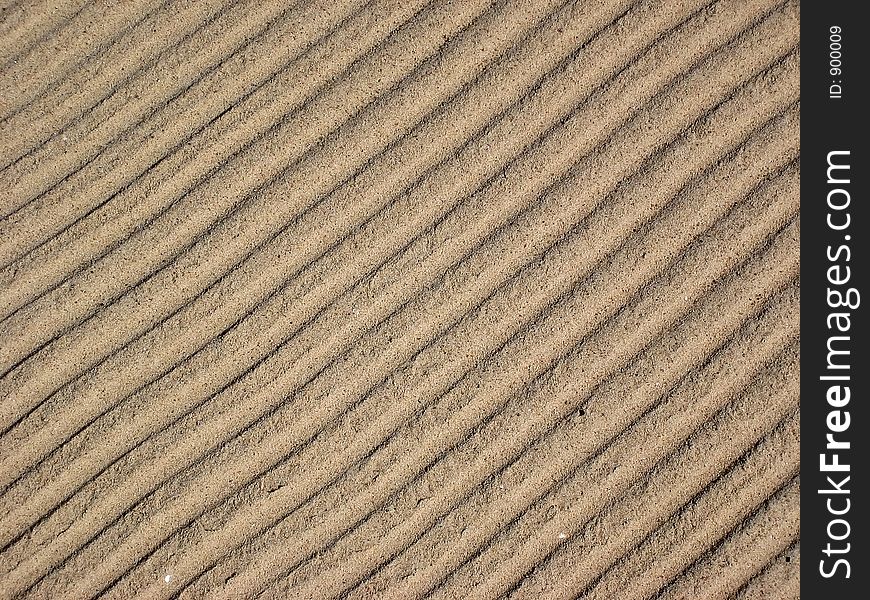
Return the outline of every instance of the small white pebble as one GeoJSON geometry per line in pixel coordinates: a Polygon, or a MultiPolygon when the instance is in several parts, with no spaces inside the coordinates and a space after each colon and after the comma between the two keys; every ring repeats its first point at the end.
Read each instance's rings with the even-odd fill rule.
{"type": "Polygon", "coordinates": [[[164,576],[164,579],[165,583],[169,584],[172,580],[172,575],[168,574],[164,576]]]}
{"type": "Polygon", "coordinates": [[[559,533],[558,537],[560,538],[558,539],[564,539],[568,536],[564,533],[559,533]]]}

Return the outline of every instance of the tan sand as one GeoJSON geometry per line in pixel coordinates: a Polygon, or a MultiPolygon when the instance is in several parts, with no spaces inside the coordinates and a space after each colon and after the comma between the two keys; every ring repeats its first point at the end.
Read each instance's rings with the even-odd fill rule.
{"type": "Polygon", "coordinates": [[[799,10],[797,0],[368,0],[314,0],[292,3],[245,0],[19,0],[0,7],[0,325],[0,598],[393,598],[786,599],[799,597],[799,10]]]}

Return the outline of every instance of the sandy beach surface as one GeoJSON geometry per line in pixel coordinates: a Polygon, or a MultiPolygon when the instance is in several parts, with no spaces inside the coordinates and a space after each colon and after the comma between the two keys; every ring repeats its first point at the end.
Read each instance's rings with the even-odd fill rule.
{"type": "Polygon", "coordinates": [[[799,598],[799,235],[800,12],[797,0],[309,0],[0,0],[0,598],[59,599],[219,598],[725,600],[799,598]]]}

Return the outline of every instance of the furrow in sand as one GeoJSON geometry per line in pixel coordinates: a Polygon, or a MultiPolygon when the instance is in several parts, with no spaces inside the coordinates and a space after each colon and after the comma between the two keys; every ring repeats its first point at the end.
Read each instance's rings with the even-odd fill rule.
{"type": "MultiPolygon", "coordinates": [[[[280,552],[274,547],[268,549],[231,582],[225,590],[230,597],[245,590],[260,590],[266,582],[295,567],[303,560],[325,549],[368,516],[424,469],[443,451],[459,443],[471,428],[499,408],[504,399],[517,392],[593,329],[595,316],[587,313],[586,319],[579,316],[586,305],[577,294],[573,295],[545,317],[540,327],[547,329],[546,343],[530,335],[515,338],[507,347],[520,355],[510,357],[515,368],[507,373],[503,365],[489,372],[491,379],[485,379],[467,404],[432,435],[361,493],[334,511],[332,519],[288,539],[280,552]]],[[[354,562],[344,571],[306,583],[306,590],[331,589],[334,594],[355,583],[354,579],[375,568],[385,557],[403,549],[433,524],[433,520],[465,496],[471,481],[482,482],[505,460],[520,453],[546,425],[546,418],[526,423],[506,441],[509,451],[502,447],[495,451],[485,452],[448,485],[435,501],[425,503],[411,519],[405,520],[374,548],[355,557],[354,562]]],[[[250,535],[252,526],[255,532],[286,514],[284,499],[297,493],[295,489],[282,488],[255,504],[244,508],[215,537],[234,540],[233,546],[243,541],[241,527],[250,535]]],[[[635,336],[624,338],[620,347],[612,349],[608,360],[595,365],[603,377],[651,341],[685,307],[672,302],[669,310],[661,310],[655,323],[638,329],[635,336]]],[[[721,271],[725,264],[711,266],[709,250],[703,257],[706,262],[692,266],[702,270],[694,279],[701,289],[712,282],[705,270],[721,271]]],[[[618,306],[605,310],[608,319],[620,310],[618,306]]],[[[782,258],[777,251],[774,258],[782,258]]],[[[697,288],[691,294],[697,297],[697,288]]]]}
{"type": "MultiPolygon", "coordinates": [[[[79,117],[107,98],[116,90],[126,85],[132,78],[180,50],[183,44],[195,36],[229,9],[238,0],[183,0],[171,3],[152,13],[99,55],[92,58],[47,92],[36,98],[13,116],[0,123],[0,135],[11,139],[0,154],[0,166],[4,168],[14,163],[36,144],[44,140],[70,120],[79,117]]],[[[6,212],[18,205],[18,199],[10,198],[6,212]]],[[[138,91],[147,95],[153,88],[138,91]]]]}
{"type": "MultiPolygon", "coordinates": [[[[771,446],[779,449],[784,430],[782,418],[792,431],[796,422],[785,415],[793,414],[797,397],[789,390],[770,385],[771,379],[786,384],[781,372],[760,383],[744,377],[745,389],[731,389],[729,394],[715,393],[701,396],[704,418],[679,418],[686,415],[674,415],[673,440],[657,434],[637,446],[630,446],[627,441],[650,434],[638,432],[638,427],[671,408],[677,398],[668,399],[629,428],[603,452],[583,462],[569,474],[552,470],[548,476],[532,477],[535,482],[555,489],[539,501],[566,507],[529,534],[519,552],[530,554],[532,560],[543,561],[531,575],[499,573],[500,564],[514,560],[513,552],[496,563],[485,562],[492,569],[472,575],[468,569],[427,596],[436,599],[451,597],[458,589],[475,590],[474,597],[517,596],[559,598],[581,598],[584,587],[632,548],[645,532],[654,530],[689,503],[708,501],[710,495],[731,484],[745,469],[744,463],[771,446]],[[546,581],[547,569],[552,563],[563,565],[569,556],[577,560],[569,574],[563,574],[555,581],[546,581]],[[759,410],[759,427],[746,427],[747,410],[759,410]],[[493,574],[507,576],[507,581],[487,590],[493,574]],[[591,498],[583,498],[603,480],[609,484],[591,498]],[[622,525],[626,519],[637,520],[637,527],[628,532],[622,525]],[[670,480],[665,477],[681,471],[685,476],[670,480]],[[704,455],[718,458],[720,462],[704,459],[693,462],[704,455]]],[[[743,492],[762,502],[792,476],[797,462],[776,468],[767,478],[754,478],[743,492]]],[[[512,490],[497,493],[507,498],[498,504],[511,505],[512,490]]],[[[533,494],[528,482],[523,481],[521,487],[533,494]]],[[[569,448],[573,440],[564,440],[560,447],[569,448]]],[[[684,388],[679,401],[686,401],[684,388]]],[[[472,538],[477,528],[469,527],[472,538]]],[[[768,365],[768,374],[777,367],[768,365]]],[[[495,520],[503,520],[492,510],[495,520]]]]}
{"type": "MultiPolygon", "coordinates": [[[[114,316],[114,314],[127,314],[124,309],[130,308],[130,306],[134,307],[142,303],[143,299],[140,297],[133,300],[132,303],[128,303],[128,305],[117,307],[117,310],[111,311],[107,314],[103,320],[103,325],[107,327],[106,332],[111,331],[111,324],[117,322],[117,320],[114,316]],[[108,326],[105,324],[108,323],[108,326]]],[[[170,278],[165,281],[160,281],[158,286],[155,292],[155,299],[160,293],[164,293],[164,288],[160,286],[165,286],[169,285],[178,277],[178,273],[173,273],[170,278]]],[[[267,265],[271,263],[273,264],[280,261],[274,261],[275,255],[275,248],[271,248],[272,251],[268,253],[266,257],[260,256],[261,261],[261,265],[267,265]],[[263,260],[264,257],[268,260],[263,260]]],[[[260,277],[258,282],[261,287],[269,284],[263,279],[270,279],[270,275],[275,275],[274,271],[279,270],[273,267],[274,268],[270,270],[266,268],[266,273],[263,274],[263,277],[260,277]]],[[[299,241],[299,237],[293,236],[287,236],[293,239],[286,239],[282,240],[285,242],[284,248],[285,252],[287,249],[287,245],[292,243],[296,243],[299,241]]],[[[485,111],[480,114],[476,114],[476,122],[485,122],[488,117],[487,113],[485,111]]],[[[199,260],[206,260],[201,256],[194,260],[193,267],[189,264],[184,265],[190,268],[195,268],[199,264],[199,260]]],[[[225,327],[231,324],[236,317],[234,317],[228,320],[224,320],[224,322],[220,324],[221,327],[225,327]]],[[[199,346],[200,347],[207,342],[211,335],[220,332],[219,328],[217,331],[213,330],[211,334],[202,341],[199,346]]],[[[232,236],[234,235],[234,231],[228,231],[224,232],[229,239],[232,240],[232,236]]],[[[227,299],[225,294],[220,294],[220,301],[225,304],[227,299]]],[[[247,222],[250,223],[256,215],[258,211],[254,211],[254,213],[248,216],[250,217],[247,222]]],[[[208,246],[205,251],[206,258],[213,248],[208,246]]],[[[19,399],[22,391],[20,387],[16,390],[16,394],[19,394],[19,399]]],[[[430,135],[437,134],[437,128],[435,128],[434,131],[429,131],[430,135]]],[[[324,241],[327,245],[333,243],[334,240],[328,240],[324,241]]],[[[507,103],[510,97],[501,99],[503,103],[507,103]]],[[[174,354],[171,352],[172,348],[168,349],[170,350],[165,350],[165,354],[174,354]]],[[[442,120],[449,122],[449,115],[444,115],[445,118],[442,120]]],[[[94,340],[98,339],[103,334],[99,334],[93,337],[94,340]]],[[[69,359],[69,356],[62,358],[66,363],[69,359]]],[[[261,290],[257,290],[261,298],[263,293],[261,290]]],[[[274,289],[274,283],[272,283],[273,289],[268,291],[270,294],[274,289]]],[[[81,343],[81,337],[76,342],[80,345],[81,343]]],[[[221,246],[225,253],[226,251],[226,246],[221,246]]],[[[240,292],[239,294],[244,298],[246,295],[240,292]]],[[[353,222],[347,226],[349,227],[353,227],[353,222]]],[[[293,264],[291,263],[287,268],[292,268],[293,264]]],[[[189,351],[182,356],[189,355],[190,351],[189,351]]],[[[252,299],[248,298],[248,303],[250,303],[252,299]]],[[[252,290],[245,290],[245,292],[249,292],[252,290]]],[[[219,271],[215,276],[219,276],[219,271]]],[[[257,299],[255,297],[254,301],[255,303],[257,299]]],[[[441,124],[439,125],[444,125],[443,121],[441,124]]],[[[316,245],[315,248],[313,251],[316,251],[316,245]]],[[[280,256],[280,251],[277,255],[280,256]]],[[[472,125],[473,123],[474,119],[472,119],[472,125]]],[[[292,232],[297,234],[298,232],[292,232]]],[[[297,269],[300,265],[297,265],[297,269]]],[[[231,283],[237,283],[236,281],[231,283]]],[[[199,348],[194,348],[195,350],[199,348]]],[[[455,125],[455,122],[452,124],[455,125]]],[[[223,317],[226,319],[226,316],[223,317]]],[[[519,92],[521,93],[521,89],[519,92]]],[[[141,369],[141,362],[140,367],[141,369]]]]}
{"type": "Polygon", "coordinates": [[[734,596],[736,600],[755,600],[759,598],[777,598],[783,600],[800,600],[800,542],[796,541],[795,543],[774,559],[759,573],[745,584],[734,596]]]}
{"type": "MultiPolygon", "coordinates": [[[[81,462],[79,462],[74,470],[77,472],[88,471],[81,462]]],[[[559,231],[553,232],[543,237],[548,237],[552,239],[557,239],[561,234],[559,231]]],[[[123,438],[119,438],[116,440],[118,445],[123,445],[127,441],[123,438]]],[[[479,219],[460,219],[460,222],[466,222],[470,221],[473,222],[477,222],[479,219]]],[[[102,440],[106,440],[106,433],[104,432],[96,437],[102,440]]],[[[38,506],[42,505],[41,503],[34,501],[30,503],[30,506],[38,506]]],[[[571,222],[571,219],[575,219],[579,216],[569,217],[565,216],[566,221],[571,222]]],[[[113,443],[108,445],[113,452],[117,444],[113,443]]],[[[29,518],[35,518],[36,515],[40,514],[38,510],[36,513],[31,513],[29,518]]],[[[733,117],[724,116],[723,118],[727,119],[730,122],[734,121],[733,117]]],[[[750,130],[754,125],[747,124],[745,130],[750,130]]],[[[148,412],[153,418],[155,411],[152,410],[148,412]]],[[[736,127],[734,131],[740,131],[743,127],[736,127]]],[[[129,435],[129,427],[124,430],[126,431],[125,435],[129,435]]],[[[121,419],[126,422],[130,422],[130,418],[121,419]]],[[[257,406],[255,410],[262,410],[262,407],[257,406]]],[[[101,451],[105,454],[106,449],[101,447],[101,451]]],[[[674,162],[677,163],[679,162],[679,159],[675,159],[674,162]]],[[[250,405],[253,410],[256,405],[250,405]]],[[[50,467],[49,466],[50,470],[55,470],[54,467],[50,467]]],[[[691,149],[686,149],[686,155],[690,150],[691,149]]],[[[30,495],[33,500],[33,495],[28,493],[29,497],[30,495]]],[[[485,206],[488,204],[484,201],[483,205],[485,206]]],[[[705,156],[702,152],[699,156],[705,156]]],[[[314,335],[319,334],[315,330],[314,335]]],[[[397,297],[401,297],[401,294],[398,294],[397,297]]],[[[67,485],[69,485],[70,481],[67,481],[67,485]]],[[[692,164],[690,160],[689,162],[690,166],[692,164]]],[[[34,494],[36,493],[36,490],[33,490],[34,494]]],[[[12,519],[12,522],[15,522],[15,519],[12,519]]],[[[748,164],[752,164],[750,160],[748,164]]],[[[44,485],[42,487],[44,493],[44,485]]],[[[58,488],[54,488],[55,492],[58,488]]],[[[689,173],[689,170],[684,173],[689,173]]],[[[347,315],[351,317],[354,315],[347,315]]],[[[161,412],[160,410],[156,412],[161,412]]],[[[19,515],[21,514],[19,510],[19,515]]],[[[189,395],[189,392],[186,394],[189,395]]],[[[504,279],[500,279],[500,281],[504,279]]],[[[71,489],[75,489],[74,487],[71,489]]],[[[495,282],[498,283],[498,281],[495,282]]],[[[165,421],[164,424],[165,427],[165,421]]],[[[160,428],[159,427],[154,428],[160,428]]],[[[102,459],[105,460],[105,458],[102,459]]],[[[688,175],[683,175],[686,176],[688,175]]],[[[532,237],[534,236],[529,236],[532,237]]],[[[521,264],[523,263],[518,263],[521,264]]],[[[156,417],[159,418],[161,417],[156,417]]]]}
{"type": "MultiPolygon", "coordinates": [[[[383,594],[388,586],[407,578],[406,597],[422,593],[442,581],[461,564],[464,570],[452,578],[449,589],[472,588],[476,574],[489,572],[513,554],[514,540],[530,538],[543,526],[548,506],[559,502],[536,500],[544,510],[512,537],[503,536],[502,529],[518,517],[508,504],[500,504],[488,494],[500,484],[522,479],[525,473],[559,467],[557,459],[565,448],[571,448],[571,461],[585,461],[591,451],[594,457],[610,444],[616,444],[634,419],[648,414],[665,397],[664,407],[655,408],[656,415],[707,392],[706,383],[698,389],[704,373],[719,373],[724,365],[733,365],[733,370],[717,376],[719,402],[751,383],[756,375],[797,334],[788,319],[797,301],[793,288],[771,301],[757,321],[743,326],[755,313],[744,308],[726,313],[731,298],[715,299],[696,311],[633,359],[628,372],[620,371],[604,383],[581,395],[573,395],[572,382],[588,376],[584,366],[608,350],[604,333],[605,348],[597,347],[595,338],[573,353],[546,383],[539,384],[527,398],[521,397],[509,402],[494,421],[475,433],[477,443],[465,442],[439,474],[434,469],[392,501],[390,506],[403,506],[402,496],[413,496],[427,487],[426,480],[435,482],[452,476],[450,469],[462,470],[465,458],[474,456],[495,431],[515,431],[518,427],[515,419],[537,409],[571,413],[553,427],[562,431],[541,435],[545,442],[534,442],[535,449],[479,490],[453,515],[424,535],[367,583],[356,595],[383,594]],[[656,377],[626,396],[619,384],[640,376],[650,364],[667,364],[656,377]],[[623,407],[617,416],[607,409],[617,398],[623,407]],[[570,442],[564,442],[566,429],[579,432],[570,442]],[[563,400],[566,408],[547,407],[548,403],[563,400]],[[503,537],[491,548],[493,534],[503,537]],[[723,340],[730,340],[723,350],[719,347],[723,340]],[[590,421],[596,430],[587,432],[590,421]],[[734,315],[724,320],[721,315],[734,315]]],[[[541,494],[560,477],[549,476],[525,483],[527,492],[541,494]]],[[[361,530],[357,536],[363,539],[380,539],[384,535],[378,527],[361,530]]],[[[316,560],[304,568],[314,573],[326,568],[316,560]]],[[[344,554],[322,558],[330,564],[340,564],[344,554]]],[[[389,517],[394,523],[404,517],[399,514],[389,517]]],[[[713,408],[698,415],[716,413],[713,408]]],[[[513,510],[526,510],[523,504],[513,510]]]]}
{"type": "MultiPolygon", "coordinates": [[[[320,284],[331,280],[331,285],[325,286],[317,293],[318,304],[311,306],[307,317],[301,320],[295,315],[287,315],[295,328],[301,327],[307,319],[316,314],[327,300],[342,292],[364,275],[366,269],[372,268],[372,262],[377,267],[377,261],[385,259],[413,238],[419,231],[449,208],[456,191],[461,196],[469,186],[461,180],[462,173],[474,172],[474,164],[487,162],[483,160],[475,160],[481,156],[491,158],[489,167],[478,174],[479,181],[497,171],[499,160],[508,160],[512,154],[518,151],[516,144],[499,152],[505,139],[516,139],[524,128],[532,133],[546,129],[549,121],[543,120],[533,125],[523,117],[547,113],[546,107],[550,109],[558,108],[560,114],[570,106],[571,99],[557,93],[563,84],[557,81],[543,87],[548,93],[543,97],[551,104],[542,106],[540,102],[534,101],[524,108],[511,116],[511,121],[503,127],[499,126],[482,140],[475,141],[475,148],[463,153],[462,157],[453,162],[449,171],[445,170],[440,174],[440,184],[447,188],[439,190],[431,187],[415,191],[413,202],[425,208],[414,207],[410,208],[406,205],[394,206],[385,214],[380,216],[376,227],[367,227],[356,237],[360,239],[348,245],[351,252],[346,252],[336,261],[334,256],[332,263],[327,269],[321,268],[316,282],[320,284]],[[421,213],[420,219],[411,223],[409,229],[396,231],[395,220],[401,221],[402,214],[421,213]],[[360,258],[354,247],[367,247],[370,251],[366,254],[373,259],[367,262],[360,258]],[[563,102],[554,106],[552,101],[557,97],[563,102]],[[486,149],[486,153],[481,152],[482,147],[486,149]],[[426,207],[431,208],[427,214],[426,207]],[[364,241],[367,236],[370,241],[364,241]]],[[[273,265],[282,264],[281,257],[289,268],[293,263],[287,259],[290,245],[308,238],[308,242],[300,244],[305,247],[312,247],[316,251],[318,245],[333,243],[333,239],[316,230],[306,232],[291,229],[279,240],[281,244],[261,256],[253,272],[262,274],[259,281],[281,279],[287,276],[286,270],[281,272],[273,265]]],[[[203,324],[220,309],[221,305],[231,304],[229,299],[237,289],[243,298],[252,296],[259,297],[263,294],[262,285],[255,292],[239,283],[237,279],[227,281],[227,286],[214,296],[219,303],[197,311],[190,323],[203,324]]],[[[392,160],[387,160],[381,170],[370,173],[374,181],[364,181],[366,187],[386,180],[390,184],[400,185],[405,174],[405,170],[393,168],[394,176],[392,181],[387,169],[396,163],[392,160]]],[[[189,350],[171,344],[164,338],[158,343],[146,339],[146,345],[137,344],[140,349],[157,348],[168,358],[187,355],[189,350]]],[[[387,195],[383,187],[367,188],[352,187],[345,190],[339,206],[361,196],[369,195],[380,198],[387,195]]],[[[493,210],[499,209],[505,217],[516,212],[520,205],[511,206],[502,206],[505,200],[496,198],[493,210]]],[[[486,232],[488,227],[492,227],[491,219],[485,219],[479,225],[478,242],[466,239],[466,243],[478,243],[486,232]]],[[[276,341],[265,342],[255,340],[253,346],[258,351],[263,352],[274,346],[276,341]]],[[[214,368],[227,374],[233,373],[241,365],[221,366],[216,363],[214,368]]],[[[98,344],[98,338],[109,334],[105,331],[78,345],[90,346],[98,344]]],[[[67,356],[62,359],[64,363],[84,363],[86,358],[79,356],[73,358],[67,356]]],[[[456,121],[450,111],[442,115],[444,123],[456,126],[456,121]]],[[[136,359],[135,364],[136,369],[142,370],[143,361],[141,352],[135,352],[136,359]]],[[[439,136],[440,122],[439,127],[428,130],[427,138],[432,139],[439,136]]],[[[117,364],[109,371],[112,382],[117,382],[117,364]]],[[[190,327],[179,327],[178,331],[189,332],[181,341],[189,339],[190,327]]],[[[27,388],[18,387],[17,394],[21,397],[27,394],[27,388]]],[[[473,112],[460,104],[458,112],[467,114],[473,112]]],[[[228,325],[233,321],[224,317],[224,321],[218,323],[219,327],[228,325]]],[[[312,215],[315,222],[328,217],[328,212],[325,216],[312,215]]],[[[494,97],[484,88],[480,92],[483,96],[494,97]]],[[[478,123],[483,122],[487,113],[483,113],[477,118],[478,123]]],[[[473,104],[478,98],[474,95],[465,100],[473,104]]],[[[213,335],[221,330],[215,328],[204,334],[213,335]]],[[[353,217],[353,209],[349,208],[345,211],[335,211],[349,213],[353,217]]],[[[292,329],[282,333],[283,338],[292,333],[292,329]]],[[[582,87],[587,88],[594,83],[594,79],[582,87]]],[[[405,152],[404,148],[398,147],[396,152],[405,152]]],[[[124,377],[125,383],[130,384],[130,378],[124,377]]],[[[589,147],[591,140],[587,140],[585,146],[589,147]]],[[[79,399],[83,392],[78,389],[79,399]]],[[[411,164],[412,169],[420,164],[411,164]]],[[[520,73],[513,73],[520,79],[520,73]]],[[[272,288],[265,291],[271,294],[272,288]]],[[[105,396],[105,387],[101,395],[105,396]]],[[[440,268],[445,268],[449,261],[440,268]]],[[[236,318],[231,312],[230,317],[236,318]]]]}
{"type": "MultiPolygon", "coordinates": [[[[0,256],[7,263],[39,248],[53,237],[63,234],[126,188],[149,174],[206,128],[223,133],[228,128],[220,126],[234,114],[265,105],[286,83],[286,76],[294,72],[298,88],[291,91],[296,96],[317,81],[324,82],[340,72],[349,55],[362,56],[369,48],[365,45],[401,11],[379,15],[384,23],[374,31],[361,31],[336,49],[334,63],[317,74],[296,72],[300,62],[309,60],[325,49],[320,46],[366,15],[393,5],[388,2],[365,3],[361,0],[340,0],[330,4],[322,1],[289,7],[272,21],[262,24],[263,17],[271,13],[267,6],[250,15],[251,26],[260,25],[260,32],[243,39],[240,46],[237,38],[249,30],[234,23],[232,32],[221,31],[220,42],[195,51],[193,57],[180,53],[172,62],[181,72],[162,65],[170,81],[163,84],[173,92],[154,105],[154,96],[136,97],[137,88],[157,85],[146,78],[162,74],[147,72],[145,82],[119,89],[112,99],[98,106],[81,119],[0,174],[0,181],[8,180],[17,211],[2,222],[3,228],[19,234],[20,242],[0,244],[0,256]],[[235,45],[239,47],[214,66],[203,68],[214,56],[235,45]],[[72,147],[62,143],[64,136],[78,141],[72,147]],[[50,159],[54,169],[45,169],[45,161],[50,159]],[[62,202],[71,195],[78,197],[73,201],[62,202]],[[24,225],[29,224],[34,231],[30,234],[24,225]],[[191,81],[185,72],[196,73],[191,81]]],[[[69,239],[50,241],[53,248],[69,239]]],[[[231,14],[250,6],[246,4],[233,9],[231,14]]]]}
{"type": "MultiPolygon", "coordinates": [[[[628,571],[625,564],[645,560],[648,566],[652,555],[662,562],[664,571],[676,563],[699,556],[713,542],[770,498],[799,471],[799,448],[796,438],[800,418],[793,412],[768,433],[767,429],[776,426],[776,418],[796,406],[796,395],[792,393],[783,402],[780,396],[795,372],[785,371],[775,363],[767,371],[763,386],[754,381],[751,396],[762,408],[750,404],[751,409],[761,412],[759,421],[749,419],[740,401],[719,408],[723,413],[715,417],[704,405],[702,410],[712,420],[689,419],[695,428],[690,439],[681,425],[673,432],[679,441],[673,455],[647,475],[640,471],[626,496],[585,527],[557,518],[545,535],[561,527],[566,531],[577,531],[566,545],[555,550],[553,555],[515,589],[518,596],[539,594],[554,598],[643,598],[619,587],[627,581],[612,578],[611,567],[618,573],[628,571]],[[740,458],[738,448],[715,448],[717,441],[730,445],[734,425],[751,436],[767,436],[744,456],[740,458]],[[572,559],[584,567],[553,581],[554,566],[562,567],[572,559]],[[618,527],[634,514],[638,527],[629,530],[618,527]],[[686,458],[690,456],[699,461],[694,468],[686,458]],[[651,536],[637,552],[636,547],[646,536],[651,536]],[[737,462],[720,473],[732,460],[737,462]],[[772,411],[775,416],[771,418],[765,411],[772,411]],[[756,472],[746,471],[752,465],[756,472]],[[682,471],[684,476],[673,477],[682,471]]],[[[634,463],[626,440],[619,440],[623,450],[617,462],[598,461],[597,469],[634,463]]],[[[634,581],[654,593],[659,589],[661,579],[653,572],[648,579],[634,581]]],[[[677,425],[685,415],[693,415],[694,402],[682,407],[683,414],[671,414],[677,425]]],[[[577,497],[580,485],[593,483],[587,479],[571,483],[570,497],[577,497]]],[[[798,348],[793,344],[782,361],[791,367],[798,348]]],[[[635,429],[624,435],[635,438],[650,434],[635,429]]]]}
{"type": "MultiPolygon", "coordinates": [[[[651,533],[635,551],[637,536],[632,536],[609,561],[596,571],[603,574],[590,586],[584,589],[585,582],[579,576],[565,581],[562,597],[597,599],[618,597],[628,600],[642,600],[652,596],[708,551],[713,545],[750,516],[799,472],[800,453],[798,434],[799,415],[795,415],[788,420],[788,427],[773,436],[779,443],[773,448],[759,447],[749,459],[739,464],[731,480],[712,486],[672,518],[651,533]]],[[[538,585],[527,582],[519,589],[526,593],[555,587],[552,582],[543,587],[548,571],[543,569],[534,575],[538,585]]],[[[573,549],[558,558],[563,566],[570,558],[579,559],[583,550],[573,549]]],[[[656,506],[662,505],[657,501],[651,501],[656,506]]],[[[590,575],[597,572],[589,568],[590,575]]],[[[721,437],[723,432],[715,431],[721,437]]]]}
{"type": "MultiPolygon", "coordinates": [[[[123,190],[110,201],[36,253],[24,257],[31,268],[15,275],[24,265],[15,263],[5,270],[16,276],[16,285],[3,291],[2,304],[10,311],[25,304],[29,311],[50,300],[72,302],[76,283],[86,279],[90,285],[78,286],[80,297],[84,291],[86,307],[64,322],[77,322],[189,248],[208,229],[225,221],[241,204],[250,204],[253,193],[276,182],[285,170],[307,154],[315,153],[340,126],[376,118],[380,106],[385,118],[394,116],[384,102],[384,95],[394,100],[409,82],[420,81],[420,68],[431,71],[446,48],[456,45],[444,41],[468,27],[487,8],[481,0],[440,12],[437,1],[408,21],[395,24],[399,29],[383,31],[388,19],[373,29],[384,36],[376,40],[377,50],[355,57],[337,73],[323,70],[315,77],[302,77],[296,94],[283,94],[264,100],[258,108],[226,113],[218,131],[190,140],[137,184],[123,190]],[[106,290],[96,285],[93,276],[111,267],[116,267],[119,282],[106,290]],[[161,245],[154,232],[169,238],[170,243],[161,245]],[[129,266],[114,264],[126,256],[129,266]],[[56,244],[61,237],[73,243],[56,244]],[[313,80],[315,90],[303,84],[313,80]],[[137,260],[134,252],[145,255],[137,260]]],[[[348,175],[339,170],[330,176],[337,178],[348,175]]],[[[301,209],[297,202],[284,202],[292,208],[301,209]]],[[[18,310],[13,319],[28,311],[18,310]]],[[[245,104],[256,102],[252,95],[245,104]]]]}
{"type": "Polygon", "coordinates": [[[800,482],[798,478],[793,483],[769,501],[767,505],[745,522],[732,535],[656,596],[664,600],[675,600],[688,597],[702,597],[715,600],[731,598],[772,560],[793,545],[799,537],[800,527],[799,511],[800,482]],[[727,569],[721,569],[723,564],[729,565],[727,569]]]}
{"type": "Polygon", "coordinates": [[[89,4],[54,36],[48,44],[35,46],[0,74],[0,88],[9,91],[0,98],[0,123],[11,117],[40,95],[58,84],[71,72],[91,57],[104,52],[140,23],[164,4],[165,0],[105,0],[89,4]]]}
{"type": "Polygon", "coordinates": [[[34,46],[45,41],[56,31],[80,12],[87,4],[89,0],[74,0],[58,2],[44,0],[41,4],[30,6],[20,3],[13,7],[7,7],[3,12],[3,19],[0,23],[0,71],[6,70],[11,63],[34,46]]]}
{"type": "MultiPolygon", "coordinates": [[[[252,49],[272,52],[258,58],[261,65],[274,64],[308,46],[360,8],[363,0],[346,0],[328,5],[324,2],[290,6],[268,3],[234,2],[152,66],[139,72],[122,86],[117,86],[87,111],[73,119],[65,112],[45,113],[40,136],[32,124],[28,130],[33,138],[26,153],[0,174],[0,184],[9,185],[9,208],[17,207],[14,218],[5,219],[3,227],[17,232],[27,222],[41,222],[12,246],[0,246],[0,259],[7,262],[20,257],[69,226],[71,219],[82,218],[72,205],[58,215],[51,212],[52,198],[73,189],[76,182],[87,180],[91,188],[101,168],[110,172],[112,167],[125,169],[118,173],[128,182],[143,171],[135,171],[134,165],[150,166],[184,142],[210,120],[241,100],[239,93],[250,95],[257,87],[245,89],[245,84],[262,76],[252,49]],[[153,122],[173,121],[172,136],[162,155],[156,156],[142,148],[143,134],[154,129],[153,122]],[[214,90],[218,74],[228,75],[229,68],[248,58],[247,72],[214,90]],[[194,115],[179,111],[209,83],[216,93],[212,97],[199,98],[194,115]],[[124,149],[138,140],[140,157],[133,163],[119,162],[124,149]],[[283,49],[264,48],[265,42],[284,33],[283,49]],[[193,130],[178,132],[186,116],[193,130]],[[53,192],[52,196],[34,204],[36,199],[53,192]]],[[[144,137],[152,150],[170,131],[169,127],[158,139],[144,137]]]]}

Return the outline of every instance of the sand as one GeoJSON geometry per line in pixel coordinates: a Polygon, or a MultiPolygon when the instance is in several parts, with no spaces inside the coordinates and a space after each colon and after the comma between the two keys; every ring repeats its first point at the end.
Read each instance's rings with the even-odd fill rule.
{"type": "Polygon", "coordinates": [[[534,0],[314,0],[294,3],[235,0],[19,0],[0,7],[0,367],[0,598],[389,598],[789,599],[799,597],[799,10],[797,0],[534,0]]]}

